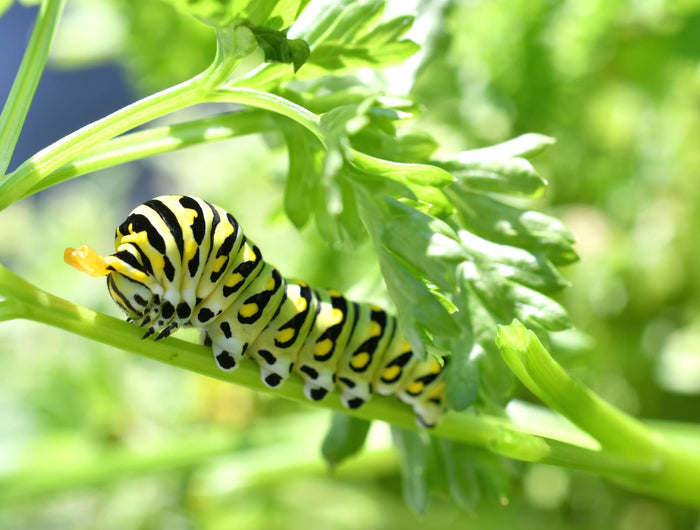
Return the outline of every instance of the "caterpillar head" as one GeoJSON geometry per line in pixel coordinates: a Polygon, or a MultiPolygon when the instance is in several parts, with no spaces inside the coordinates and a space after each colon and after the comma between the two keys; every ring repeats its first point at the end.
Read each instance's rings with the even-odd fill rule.
{"type": "Polygon", "coordinates": [[[145,324],[144,320],[158,303],[158,295],[154,293],[149,276],[141,270],[130,265],[115,255],[103,256],[84,245],[77,249],[67,248],[64,254],[64,262],[93,277],[107,276],[107,283],[110,294],[115,303],[127,314],[128,319],[141,324],[145,324]]]}

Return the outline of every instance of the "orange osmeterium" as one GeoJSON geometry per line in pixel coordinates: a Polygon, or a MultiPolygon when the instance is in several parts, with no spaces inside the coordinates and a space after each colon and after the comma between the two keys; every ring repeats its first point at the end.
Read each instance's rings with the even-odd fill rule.
{"type": "Polygon", "coordinates": [[[87,246],[83,245],[77,249],[71,248],[66,248],[64,255],[64,262],[74,267],[80,271],[94,277],[106,276],[109,272],[105,258],[87,246]]]}

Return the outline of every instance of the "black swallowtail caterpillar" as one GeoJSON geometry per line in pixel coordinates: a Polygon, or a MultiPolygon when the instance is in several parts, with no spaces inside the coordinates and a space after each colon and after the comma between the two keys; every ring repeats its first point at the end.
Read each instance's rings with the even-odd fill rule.
{"type": "Polygon", "coordinates": [[[264,261],[258,247],[246,237],[232,214],[201,199],[187,196],[170,195],[155,198],[136,207],[115,231],[115,253],[104,257],[85,247],[66,250],[65,261],[92,276],[106,276],[110,296],[128,315],[127,320],[141,326],[149,326],[144,337],[164,338],[182,326],[201,328],[204,343],[211,345],[216,362],[224,370],[234,370],[246,355],[259,363],[262,380],[270,387],[277,387],[294,371],[303,378],[305,395],[312,400],[320,400],[338,385],[343,403],[347,408],[357,408],[370,399],[372,393],[395,396],[412,406],[420,426],[431,426],[438,422],[445,408],[443,367],[436,359],[418,360],[401,333],[397,319],[377,306],[352,302],[336,291],[311,288],[301,281],[285,280],[277,269],[264,261]]]}

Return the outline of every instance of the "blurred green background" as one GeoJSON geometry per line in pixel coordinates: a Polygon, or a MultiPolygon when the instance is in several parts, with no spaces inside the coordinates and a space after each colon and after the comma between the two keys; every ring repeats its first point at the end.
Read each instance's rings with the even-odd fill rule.
{"type": "MultiPolygon", "coordinates": [[[[538,207],[560,216],[574,233],[582,261],[565,271],[573,286],[559,296],[581,333],[555,341],[557,359],[611,402],[638,416],[699,422],[700,414],[700,253],[697,246],[700,212],[700,3],[696,0],[602,1],[488,0],[425,2],[390,2],[395,13],[418,11],[413,37],[425,46],[420,55],[386,76],[393,93],[401,94],[415,77],[412,95],[426,107],[417,125],[436,136],[445,152],[480,147],[533,131],[557,137],[557,144],[533,163],[551,185],[538,207]]],[[[475,513],[460,511],[438,498],[424,516],[413,515],[402,502],[397,461],[384,426],[374,425],[368,450],[332,475],[325,470],[318,448],[330,416],[324,411],[265,397],[30,323],[16,321],[0,325],[4,369],[0,372],[0,528],[344,528],[473,528],[700,529],[699,517],[690,510],[631,494],[599,478],[549,467],[513,463],[509,500],[486,499],[475,513]]],[[[381,280],[369,247],[346,252],[325,248],[312,227],[299,234],[284,217],[281,204],[286,156],[277,136],[243,138],[184,150],[77,179],[9,208],[1,214],[0,261],[41,288],[91,308],[117,315],[101,281],[81,276],[61,263],[63,248],[86,243],[103,252],[111,250],[113,229],[139,201],[164,192],[200,195],[232,211],[267,258],[289,276],[344,290],[359,299],[382,301],[381,280]]],[[[117,64],[133,99],[182,80],[207,66],[213,50],[213,38],[207,27],[179,16],[156,0],[70,0],[54,48],[51,71],[91,71],[106,64],[117,64]]],[[[65,91],[52,105],[80,115],[80,100],[65,91]]],[[[28,126],[40,127],[54,119],[51,107],[30,114],[28,126]]],[[[177,121],[223,109],[214,106],[178,114],[177,121]]],[[[109,99],[110,87],[99,89],[109,99]]]]}

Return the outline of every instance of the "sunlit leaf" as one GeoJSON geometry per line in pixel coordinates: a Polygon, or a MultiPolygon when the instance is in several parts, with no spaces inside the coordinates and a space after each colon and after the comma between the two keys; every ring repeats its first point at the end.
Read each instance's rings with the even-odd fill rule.
{"type": "Polygon", "coordinates": [[[537,174],[531,164],[523,158],[511,158],[507,159],[484,159],[468,161],[452,161],[439,164],[458,179],[463,187],[475,191],[489,192],[534,197],[540,196],[546,188],[546,181],[537,174]]]}
{"type": "Polygon", "coordinates": [[[555,265],[565,265],[577,261],[578,257],[572,246],[574,238],[561,221],[545,214],[508,205],[491,197],[469,191],[457,184],[446,192],[458,210],[466,228],[483,238],[494,242],[541,252],[555,265]]]}

